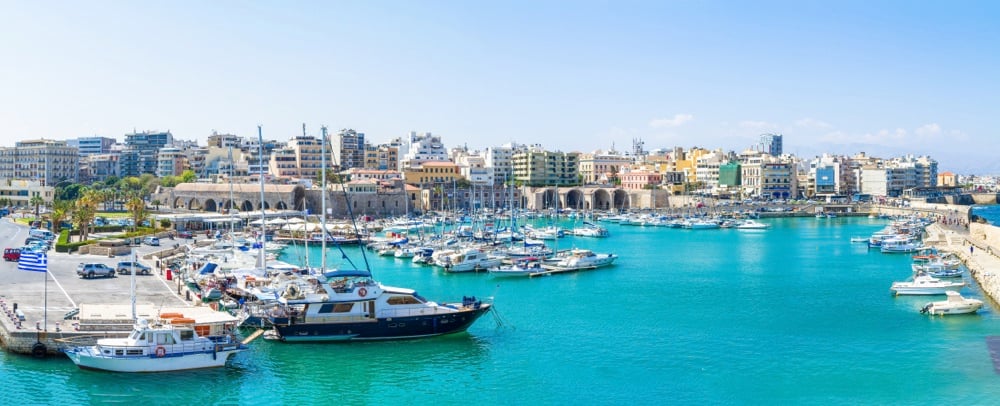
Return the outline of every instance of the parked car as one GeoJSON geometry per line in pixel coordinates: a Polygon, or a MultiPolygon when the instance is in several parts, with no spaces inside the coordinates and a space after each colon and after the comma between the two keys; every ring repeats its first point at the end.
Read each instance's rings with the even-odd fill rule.
{"type": "Polygon", "coordinates": [[[20,248],[5,248],[4,252],[3,257],[5,261],[18,261],[20,256],[20,248]]]}
{"type": "Polygon", "coordinates": [[[148,237],[150,236],[143,238],[142,242],[147,245],[154,246],[158,246],[160,245],[159,240],[157,237],[148,237]]]}
{"type": "Polygon", "coordinates": [[[130,274],[133,267],[136,271],[136,274],[148,275],[151,274],[151,268],[136,261],[123,261],[116,264],[117,274],[130,274]]]}
{"type": "Polygon", "coordinates": [[[177,234],[178,237],[188,239],[193,238],[193,233],[190,231],[179,231],[177,234]]]}
{"type": "Polygon", "coordinates": [[[116,275],[115,270],[109,266],[101,263],[80,263],[77,268],[77,274],[84,278],[93,278],[98,276],[105,277],[115,277],[116,275]]]}

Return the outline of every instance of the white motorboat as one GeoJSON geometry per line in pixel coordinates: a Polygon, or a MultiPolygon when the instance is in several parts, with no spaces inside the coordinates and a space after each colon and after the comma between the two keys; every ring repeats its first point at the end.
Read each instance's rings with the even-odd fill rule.
{"type": "Polygon", "coordinates": [[[230,333],[237,319],[232,319],[228,327],[208,325],[195,325],[193,319],[179,317],[158,320],[153,324],[140,318],[127,338],[105,338],[97,340],[96,345],[73,347],[63,350],[79,368],[120,372],[159,372],[198,369],[224,366],[231,355],[248,349],[230,333]]]}
{"type": "Polygon", "coordinates": [[[511,266],[501,266],[501,267],[489,270],[490,275],[494,277],[512,277],[529,276],[534,273],[544,272],[540,262],[543,258],[525,258],[517,260],[511,266]]]}
{"type": "Polygon", "coordinates": [[[948,291],[958,291],[965,286],[965,282],[955,282],[938,279],[925,274],[919,273],[911,281],[895,282],[892,284],[891,289],[896,295],[941,295],[948,291]]]}
{"type": "Polygon", "coordinates": [[[950,291],[946,291],[947,300],[927,303],[919,312],[934,315],[963,314],[974,313],[980,309],[984,304],[981,300],[962,297],[958,292],[950,291]]]}
{"type": "Polygon", "coordinates": [[[771,225],[764,223],[762,223],[752,219],[748,219],[735,226],[736,229],[743,230],[759,230],[768,229],[771,225]]]}
{"type": "Polygon", "coordinates": [[[444,268],[448,272],[467,272],[485,270],[492,268],[499,267],[502,261],[501,258],[492,256],[481,249],[475,248],[468,248],[449,256],[444,257],[441,262],[435,263],[444,268]]]}
{"type": "Polygon", "coordinates": [[[573,249],[565,256],[552,263],[542,265],[545,269],[562,271],[586,269],[592,269],[612,265],[617,258],[616,254],[596,254],[590,250],[586,249],[573,249]]]}

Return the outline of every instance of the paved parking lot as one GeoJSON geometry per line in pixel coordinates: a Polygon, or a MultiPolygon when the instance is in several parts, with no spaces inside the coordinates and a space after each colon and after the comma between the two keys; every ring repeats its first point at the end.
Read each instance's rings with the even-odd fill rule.
{"type": "MultiPolygon", "coordinates": [[[[48,254],[49,271],[47,280],[44,273],[19,271],[16,262],[1,261],[0,266],[0,295],[8,304],[16,302],[25,315],[25,326],[32,328],[43,319],[45,305],[47,301],[49,331],[53,331],[56,322],[62,322],[62,316],[82,303],[109,304],[131,304],[130,284],[132,277],[125,275],[109,278],[84,279],[76,275],[76,266],[82,262],[104,263],[113,268],[118,262],[129,260],[129,256],[105,257],[100,256],[57,253],[51,249],[48,254]]],[[[140,259],[144,264],[153,268],[152,275],[135,275],[136,289],[136,302],[167,306],[182,306],[187,304],[178,293],[180,280],[166,281],[154,264],[140,259]]],[[[8,219],[1,219],[0,224],[0,248],[21,247],[27,235],[27,227],[13,223],[8,219]]],[[[135,246],[136,257],[140,258],[144,254],[160,250],[185,241],[168,239],[162,241],[163,247],[135,246]]]]}

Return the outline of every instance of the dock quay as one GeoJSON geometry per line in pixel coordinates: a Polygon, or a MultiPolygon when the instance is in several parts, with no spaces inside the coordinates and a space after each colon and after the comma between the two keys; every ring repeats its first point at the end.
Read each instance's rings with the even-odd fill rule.
{"type": "Polygon", "coordinates": [[[971,221],[970,216],[971,207],[964,205],[934,204],[919,204],[910,208],[876,207],[873,212],[894,215],[915,215],[948,220],[944,222],[938,221],[926,227],[925,244],[941,251],[953,253],[961,259],[986,296],[995,303],[1000,303],[1000,227],[971,221]]]}
{"type": "MultiPolygon", "coordinates": [[[[53,250],[48,252],[48,273],[19,271],[16,262],[0,261],[0,271],[5,274],[0,290],[0,344],[9,352],[39,356],[56,355],[71,342],[79,346],[100,338],[124,336],[131,330],[131,308],[130,275],[102,278],[84,279],[75,274],[79,263],[102,263],[112,267],[131,258],[128,252],[123,255],[60,253],[53,250]]],[[[177,240],[178,248],[164,240],[166,247],[137,246],[132,248],[138,261],[154,269],[149,275],[135,275],[137,315],[153,316],[165,312],[177,312],[192,316],[203,315],[213,311],[208,306],[197,306],[184,293],[184,287],[178,277],[167,281],[167,273],[163,273],[164,259],[180,255],[184,240],[177,240]],[[161,268],[156,268],[157,260],[161,261],[161,268]]],[[[28,227],[14,223],[7,219],[0,219],[0,244],[6,247],[20,247],[28,234],[28,227]]]]}

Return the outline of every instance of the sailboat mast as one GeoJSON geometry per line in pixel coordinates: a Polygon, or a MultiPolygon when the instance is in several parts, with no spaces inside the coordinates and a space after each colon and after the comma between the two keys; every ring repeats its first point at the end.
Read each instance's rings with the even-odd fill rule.
{"type": "Polygon", "coordinates": [[[321,174],[321,187],[322,191],[321,196],[321,219],[322,237],[321,248],[321,268],[324,273],[326,270],[326,246],[327,238],[326,209],[327,205],[326,200],[327,190],[327,186],[326,182],[327,178],[326,152],[327,134],[327,128],[323,125],[321,128],[321,174]]]}
{"type": "Polygon", "coordinates": [[[259,159],[258,162],[258,168],[260,191],[261,226],[261,232],[259,254],[259,261],[261,269],[266,270],[266,260],[264,247],[266,242],[265,227],[265,207],[264,170],[264,150],[262,134],[262,126],[258,124],[259,159]]]}
{"type": "MultiPolygon", "coordinates": [[[[233,239],[235,231],[235,224],[236,220],[234,214],[234,188],[233,183],[234,169],[234,165],[232,151],[232,145],[230,144],[228,149],[229,169],[229,184],[230,200],[229,204],[230,226],[230,238],[233,239]]],[[[232,245],[233,249],[233,256],[235,259],[237,249],[234,240],[232,245]]]]}

